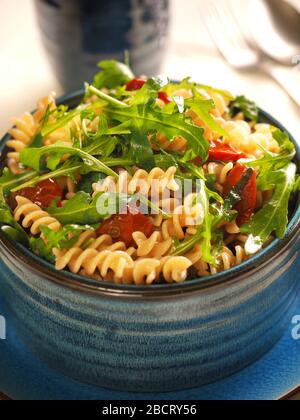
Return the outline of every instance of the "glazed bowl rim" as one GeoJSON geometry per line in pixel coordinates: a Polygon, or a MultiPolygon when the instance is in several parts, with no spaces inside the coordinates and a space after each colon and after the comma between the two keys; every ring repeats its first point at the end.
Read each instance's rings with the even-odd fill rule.
{"type": "MultiPolygon", "coordinates": [[[[289,222],[288,227],[283,239],[276,239],[262,251],[252,257],[248,260],[237,266],[212,276],[200,278],[177,284],[157,284],[149,286],[139,286],[116,284],[109,282],[102,282],[65,271],[57,271],[54,266],[34,254],[24,246],[14,242],[6,236],[4,232],[0,229],[0,248],[4,249],[13,258],[34,271],[39,275],[56,284],[65,287],[78,291],[94,295],[113,296],[121,298],[150,298],[163,299],[198,292],[206,292],[215,287],[223,287],[233,282],[242,281],[270,263],[289,248],[297,239],[297,234],[300,233],[300,203],[299,198],[293,216],[289,222]]],[[[296,149],[296,156],[299,163],[300,161],[300,149],[298,143],[285,127],[269,114],[259,108],[260,117],[267,122],[279,128],[283,131],[287,132],[296,149]]],[[[84,94],[84,90],[78,90],[58,98],[57,103],[60,104],[76,103],[84,94]]],[[[5,148],[6,142],[9,137],[8,132],[0,141],[0,149],[1,155],[5,148]]]]}

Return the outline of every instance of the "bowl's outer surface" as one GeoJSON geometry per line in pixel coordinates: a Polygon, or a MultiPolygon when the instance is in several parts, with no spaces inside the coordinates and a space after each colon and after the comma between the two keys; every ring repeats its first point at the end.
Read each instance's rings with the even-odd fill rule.
{"type": "Polygon", "coordinates": [[[166,391],[177,390],[208,383],[226,376],[248,365],[272,347],[281,336],[291,316],[291,311],[299,291],[299,279],[300,261],[298,257],[298,244],[294,243],[281,256],[241,281],[236,281],[201,292],[165,300],[153,299],[125,299],[114,297],[100,297],[77,292],[50,282],[15,259],[9,251],[2,250],[1,277],[1,289],[9,306],[17,330],[39,357],[52,367],[80,381],[104,387],[127,391],[166,391]]]}
{"type": "Polygon", "coordinates": [[[298,231],[280,250],[275,248],[269,254],[269,260],[260,266],[249,266],[249,272],[231,280],[206,289],[195,290],[190,293],[176,293],[169,297],[124,297],[121,293],[112,295],[86,293],[54,282],[24,259],[17,256],[13,246],[8,246],[0,239],[1,292],[10,310],[10,315],[19,334],[40,358],[54,368],[80,381],[117,390],[146,392],[178,390],[212,382],[239,370],[254,361],[272,347],[282,335],[289,320],[300,289],[299,274],[300,268],[298,231]]]}

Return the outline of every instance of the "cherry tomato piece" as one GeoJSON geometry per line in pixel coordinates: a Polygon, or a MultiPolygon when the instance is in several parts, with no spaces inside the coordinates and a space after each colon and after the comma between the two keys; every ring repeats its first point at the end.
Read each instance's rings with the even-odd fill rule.
{"type": "Polygon", "coordinates": [[[134,245],[134,241],[132,235],[135,232],[143,232],[147,238],[150,237],[154,230],[154,227],[150,219],[144,215],[140,213],[132,214],[130,211],[128,214],[120,215],[115,215],[104,221],[98,230],[98,234],[101,235],[106,234],[110,235],[115,242],[121,241],[125,243],[127,247],[134,245]]]}
{"type": "Polygon", "coordinates": [[[131,80],[126,86],[126,91],[134,91],[139,90],[145,85],[146,81],[143,79],[138,78],[131,80]]]}
{"type": "MultiPolygon", "coordinates": [[[[238,152],[228,145],[226,145],[220,141],[214,141],[210,143],[209,156],[209,161],[233,162],[235,162],[239,160],[247,157],[245,153],[238,152]]],[[[197,157],[191,162],[195,164],[195,165],[199,166],[203,163],[200,157],[197,157]]]]}
{"type": "Polygon", "coordinates": [[[54,199],[58,198],[61,199],[62,197],[62,191],[60,187],[57,182],[52,179],[48,179],[40,182],[35,187],[31,187],[25,188],[19,191],[14,195],[18,196],[22,196],[29,199],[29,200],[43,208],[46,208],[50,206],[54,199]]]}
{"type": "MultiPolygon", "coordinates": [[[[234,209],[239,213],[237,220],[238,227],[247,223],[251,218],[256,206],[257,196],[257,183],[256,174],[253,170],[253,173],[249,180],[245,186],[241,194],[241,201],[236,205],[234,209]]],[[[237,164],[230,173],[227,178],[226,182],[224,186],[224,197],[226,197],[233,188],[240,182],[242,178],[246,173],[248,168],[241,164],[237,164]]]]}
{"type": "Polygon", "coordinates": [[[158,98],[166,104],[166,105],[172,102],[171,98],[170,98],[166,92],[162,92],[162,91],[158,93],[158,98]]]}
{"type": "Polygon", "coordinates": [[[246,158],[246,154],[238,152],[228,145],[224,144],[223,143],[219,141],[214,141],[216,142],[211,142],[211,146],[209,150],[209,160],[215,161],[230,162],[232,161],[235,162],[243,158],[246,158]]]}

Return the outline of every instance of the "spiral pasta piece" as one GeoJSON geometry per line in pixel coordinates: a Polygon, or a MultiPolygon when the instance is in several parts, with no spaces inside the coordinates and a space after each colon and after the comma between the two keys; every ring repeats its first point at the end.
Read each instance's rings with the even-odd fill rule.
{"type": "Polygon", "coordinates": [[[229,223],[225,225],[225,228],[226,232],[230,234],[231,235],[239,234],[240,232],[240,228],[237,224],[236,222],[232,222],[234,223],[229,223]]]}
{"type": "Polygon", "coordinates": [[[14,160],[15,162],[19,162],[20,156],[20,152],[26,147],[30,145],[40,126],[41,121],[49,108],[52,111],[56,109],[55,100],[53,94],[46,97],[41,99],[37,104],[37,110],[33,115],[29,113],[25,113],[22,117],[18,118],[13,118],[12,122],[15,126],[8,131],[12,138],[6,143],[8,147],[15,151],[8,153],[8,158],[14,160]]]}
{"type": "Polygon", "coordinates": [[[109,274],[112,274],[112,278],[116,283],[131,282],[132,271],[134,267],[134,261],[126,252],[120,251],[111,251],[107,250],[99,252],[95,249],[90,248],[83,250],[80,248],[72,248],[66,252],[62,253],[55,249],[53,252],[56,257],[56,269],[61,270],[68,267],[72,273],[77,273],[83,268],[88,276],[91,276],[98,272],[104,280],[109,274]]]}
{"type": "Polygon", "coordinates": [[[218,182],[222,185],[226,182],[227,177],[229,173],[233,168],[234,166],[232,162],[230,162],[224,165],[224,164],[213,162],[212,162],[208,164],[206,169],[207,169],[208,174],[217,176],[216,177],[218,182]]]}
{"type": "Polygon", "coordinates": [[[157,148],[157,144],[160,148],[168,152],[183,153],[186,151],[187,145],[188,144],[187,140],[180,136],[175,137],[172,141],[168,140],[167,137],[161,134],[158,134],[156,138],[156,143],[158,144],[153,143],[153,150],[157,149],[157,148]]]}
{"type": "Polygon", "coordinates": [[[8,131],[11,137],[11,139],[7,141],[7,146],[14,150],[8,153],[8,158],[12,159],[16,162],[19,162],[20,158],[20,152],[26,147],[30,145],[36,132],[38,128],[38,125],[31,114],[27,113],[20,118],[13,118],[12,121],[15,126],[8,131]]]}
{"type": "Polygon", "coordinates": [[[202,206],[200,203],[196,203],[193,201],[197,198],[197,194],[191,194],[186,197],[184,201],[184,205],[176,208],[174,212],[169,219],[162,222],[161,230],[164,240],[171,238],[176,238],[179,240],[183,240],[185,237],[185,232],[186,228],[189,229],[187,233],[191,234],[195,234],[196,232],[195,228],[203,223],[204,218],[204,214],[202,206]]]}
{"type": "Polygon", "coordinates": [[[280,147],[276,140],[273,137],[270,125],[263,124],[259,124],[254,127],[255,131],[253,133],[250,126],[246,121],[241,120],[235,121],[227,121],[222,118],[216,118],[216,120],[226,131],[229,135],[228,138],[224,138],[224,142],[229,145],[240,151],[258,158],[262,156],[263,154],[261,147],[273,153],[280,153],[280,147]]]}
{"type": "Polygon", "coordinates": [[[163,222],[162,227],[162,235],[165,241],[166,240],[172,238],[176,238],[179,240],[183,240],[185,236],[184,226],[184,222],[182,220],[182,215],[180,214],[174,214],[171,218],[163,222]]]}
{"type": "Polygon", "coordinates": [[[176,167],[171,167],[166,171],[164,171],[160,168],[155,168],[149,173],[139,168],[132,177],[125,171],[121,172],[118,180],[112,177],[108,177],[102,182],[93,184],[93,190],[95,194],[102,192],[112,192],[133,194],[139,192],[143,195],[146,195],[152,193],[160,193],[167,189],[171,191],[178,191],[180,186],[176,183],[175,176],[177,171],[176,167]]]}
{"type": "Polygon", "coordinates": [[[215,267],[203,261],[202,257],[201,244],[195,246],[194,249],[184,256],[190,261],[192,265],[196,270],[198,275],[202,277],[213,275],[219,272],[228,270],[233,267],[238,265],[245,261],[247,257],[243,246],[239,245],[235,246],[235,255],[228,247],[224,246],[220,256],[219,266],[215,267]]]}
{"type": "Polygon", "coordinates": [[[188,259],[184,257],[170,257],[164,262],[163,267],[163,275],[166,281],[169,283],[175,282],[178,283],[184,282],[187,279],[188,275],[188,270],[192,265],[192,264],[189,259],[188,259]]]}
{"type": "Polygon", "coordinates": [[[164,241],[160,232],[154,232],[149,239],[141,232],[133,232],[133,238],[136,243],[138,247],[137,252],[137,257],[150,257],[159,259],[164,256],[169,252],[171,248],[173,243],[172,238],[165,239],[164,241]]]}
{"type": "Polygon", "coordinates": [[[203,260],[202,255],[201,245],[199,244],[194,247],[194,249],[184,256],[191,262],[192,266],[196,269],[197,274],[201,277],[209,276],[217,273],[217,270],[213,267],[211,266],[203,260]]]}
{"type": "Polygon", "coordinates": [[[143,284],[149,285],[153,284],[159,278],[161,269],[161,261],[151,258],[147,259],[142,259],[135,262],[132,277],[133,275],[133,280],[134,284],[139,285],[145,285],[143,284]]]}
{"type": "MultiPolygon", "coordinates": [[[[37,104],[37,108],[34,114],[33,115],[34,120],[39,124],[49,110],[50,111],[52,112],[56,110],[55,93],[54,91],[47,96],[40,99],[37,104]]],[[[54,119],[50,114],[48,122],[54,122],[54,119]]]]}
{"type": "Polygon", "coordinates": [[[61,177],[60,177],[57,181],[60,187],[64,192],[65,190],[65,198],[62,202],[62,205],[66,204],[67,201],[73,198],[77,191],[77,187],[76,183],[72,178],[65,176],[61,177]]]}
{"type": "MultiPolygon", "coordinates": [[[[150,259],[141,259],[133,263],[134,265],[133,270],[129,269],[127,271],[127,277],[124,279],[122,279],[122,283],[125,284],[146,285],[150,285],[158,281],[160,277],[162,268],[160,260],[150,259]]],[[[81,275],[89,277],[99,281],[108,280],[115,281],[113,276],[109,272],[106,279],[103,279],[97,271],[93,274],[88,274],[83,268],[79,271],[81,275]]]]}
{"type": "Polygon", "coordinates": [[[57,220],[44,211],[37,205],[33,203],[28,199],[24,197],[16,196],[17,206],[14,212],[14,217],[17,222],[19,222],[23,216],[22,225],[25,228],[30,228],[31,233],[34,235],[38,235],[41,231],[40,226],[44,225],[56,232],[60,230],[62,226],[57,220]]]}
{"type": "MultiPolygon", "coordinates": [[[[162,274],[168,282],[182,282],[187,278],[188,270],[192,264],[188,258],[182,257],[168,257],[158,258],[154,257],[144,258],[138,256],[152,250],[150,246],[147,251],[139,252],[140,248],[137,250],[138,258],[135,262],[131,254],[134,248],[126,251],[117,250],[112,249],[112,238],[108,235],[103,235],[97,239],[95,232],[91,231],[82,233],[74,247],[68,250],[53,249],[53,253],[56,258],[56,270],[62,270],[68,267],[72,273],[83,273],[87,276],[104,280],[110,280],[116,283],[143,285],[150,285],[159,280],[162,274]]],[[[143,234],[135,235],[136,239],[143,234]]]]}
{"type": "Polygon", "coordinates": [[[101,275],[102,275],[104,269],[101,265],[105,258],[112,254],[116,254],[120,256],[126,254],[127,263],[131,256],[128,254],[133,254],[135,250],[131,249],[126,253],[126,246],[123,242],[113,243],[112,238],[108,235],[104,235],[97,237],[95,231],[89,231],[82,233],[74,247],[68,250],[53,249],[53,253],[56,257],[56,269],[61,270],[67,267],[74,273],[78,273],[82,268],[90,276],[94,274],[98,268],[101,275]]]}
{"type": "Polygon", "coordinates": [[[224,190],[224,185],[226,181],[228,175],[233,168],[234,166],[232,162],[225,164],[215,162],[211,162],[204,166],[204,170],[210,175],[215,175],[216,179],[215,187],[218,192],[222,195],[224,190]]]}

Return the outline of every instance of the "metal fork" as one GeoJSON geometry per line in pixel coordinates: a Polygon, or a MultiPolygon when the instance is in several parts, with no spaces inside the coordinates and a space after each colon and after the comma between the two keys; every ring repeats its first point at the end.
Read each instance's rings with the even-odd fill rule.
{"type": "Polygon", "coordinates": [[[207,28],[217,48],[229,64],[234,68],[241,71],[255,71],[259,70],[265,74],[273,78],[285,91],[300,109],[300,90],[290,78],[286,76],[282,69],[275,65],[252,41],[245,29],[242,29],[232,9],[232,4],[227,0],[207,0],[202,10],[203,21],[207,28]]]}

